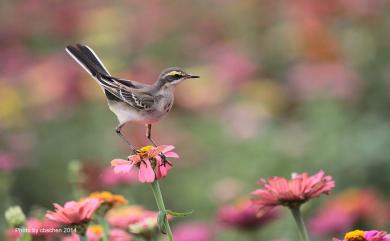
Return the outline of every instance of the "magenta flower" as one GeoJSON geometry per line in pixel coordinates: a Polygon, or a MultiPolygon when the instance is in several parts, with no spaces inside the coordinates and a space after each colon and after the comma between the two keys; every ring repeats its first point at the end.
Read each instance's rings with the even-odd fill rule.
{"type": "Polygon", "coordinates": [[[166,157],[170,157],[179,158],[178,154],[172,151],[175,147],[171,145],[163,145],[156,147],[150,146],[146,146],[138,150],[137,153],[128,157],[128,160],[119,159],[115,159],[111,161],[111,165],[114,169],[114,173],[129,173],[135,165],[138,169],[138,180],[143,183],[151,183],[158,179],[166,176],[168,172],[171,168],[171,163],[164,160],[161,156],[162,153],[166,157]]]}
{"type": "Polygon", "coordinates": [[[390,241],[390,237],[387,237],[387,233],[384,231],[370,230],[372,231],[353,230],[355,231],[353,231],[346,233],[343,240],[340,240],[336,238],[333,238],[333,241],[390,241]]]}
{"type": "Polygon", "coordinates": [[[71,201],[65,203],[64,208],[58,204],[54,203],[55,211],[47,211],[46,217],[51,220],[60,224],[67,225],[74,225],[79,224],[90,219],[95,210],[99,207],[102,202],[98,199],[92,198],[88,198],[79,202],[71,201]]]}
{"type": "Polygon", "coordinates": [[[173,233],[174,239],[176,241],[210,241],[214,240],[215,233],[210,225],[203,223],[184,223],[186,224],[182,224],[175,226],[173,233]]]}
{"type": "Polygon", "coordinates": [[[257,215],[257,208],[253,206],[250,200],[246,200],[246,199],[234,205],[226,205],[219,209],[217,216],[219,222],[226,226],[235,228],[243,230],[251,230],[265,225],[274,220],[278,216],[278,212],[275,210],[271,210],[267,212],[260,216],[257,215]]]}
{"type": "Polygon", "coordinates": [[[318,236],[325,235],[332,235],[345,232],[360,222],[370,224],[373,226],[385,226],[389,223],[390,217],[390,213],[382,211],[387,209],[387,203],[381,200],[377,192],[370,189],[350,189],[339,194],[323,204],[318,212],[309,220],[309,230],[314,234],[318,236]]]}
{"type": "Polygon", "coordinates": [[[253,202],[258,208],[258,216],[277,206],[281,205],[290,207],[298,207],[309,199],[317,197],[324,193],[327,193],[335,187],[335,183],[331,176],[325,176],[324,171],[319,171],[316,175],[310,176],[306,173],[294,175],[294,176],[291,180],[281,177],[272,177],[267,180],[261,179],[258,183],[264,187],[256,190],[252,193],[253,197],[253,202]]]}

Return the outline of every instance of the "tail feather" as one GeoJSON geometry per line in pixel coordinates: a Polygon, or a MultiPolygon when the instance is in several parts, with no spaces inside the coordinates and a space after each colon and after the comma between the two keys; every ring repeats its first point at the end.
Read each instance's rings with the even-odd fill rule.
{"type": "Polygon", "coordinates": [[[72,46],[70,45],[66,47],[66,51],[89,73],[94,77],[97,77],[97,75],[110,75],[106,68],[105,67],[97,56],[93,51],[91,48],[78,44],[76,46],[72,46]]]}

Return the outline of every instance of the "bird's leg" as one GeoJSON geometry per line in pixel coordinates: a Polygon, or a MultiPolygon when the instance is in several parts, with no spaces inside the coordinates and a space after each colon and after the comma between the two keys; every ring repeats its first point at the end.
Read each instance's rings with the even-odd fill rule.
{"type": "Polygon", "coordinates": [[[151,124],[147,124],[147,128],[146,135],[147,139],[153,144],[153,146],[157,147],[157,145],[154,141],[151,136],[152,132],[151,134],[152,129],[152,125],[151,124]]]}
{"type": "MultiPolygon", "coordinates": [[[[154,141],[151,136],[152,125],[151,124],[147,124],[147,129],[146,136],[149,141],[156,147],[157,147],[157,145],[154,141]]],[[[171,165],[171,164],[166,158],[166,156],[162,153],[159,154],[163,161],[163,165],[166,165],[164,164],[168,163],[171,165]]]]}
{"type": "Polygon", "coordinates": [[[119,124],[121,125],[118,125],[116,129],[115,130],[115,131],[118,135],[120,137],[129,145],[132,152],[134,154],[136,153],[136,149],[135,148],[124,136],[121,132],[121,130],[123,126],[123,124],[119,124]]]}

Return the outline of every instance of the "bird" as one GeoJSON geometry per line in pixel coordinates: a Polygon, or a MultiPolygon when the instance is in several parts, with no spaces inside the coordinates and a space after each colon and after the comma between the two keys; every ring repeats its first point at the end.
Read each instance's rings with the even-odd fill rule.
{"type": "Polygon", "coordinates": [[[131,80],[112,76],[94,51],[89,46],[81,44],[69,45],[64,50],[94,78],[102,90],[106,98],[109,108],[116,116],[119,123],[115,129],[116,133],[129,145],[133,153],[136,153],[136,149],[124,136],[121,131],[123,126],[129,122],[146,124],[146,138],[155,146],[157,146],[155,141],[152,138],[152,124],[156,123],[170,111],[174,102],[174,93],[176,86],[185,80],[199,78],[201,76],[189,74],[178,67],[170,67],[163,70],[156,81],[152,84],[146,84],[131,80]]]}

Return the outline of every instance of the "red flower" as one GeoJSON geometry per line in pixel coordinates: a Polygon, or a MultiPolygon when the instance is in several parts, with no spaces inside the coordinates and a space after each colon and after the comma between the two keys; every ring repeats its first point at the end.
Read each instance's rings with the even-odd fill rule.
{"type": "Polygon", "coordinates": [[[310,199],[317,197],[324,193],[327,193],[335,187],[335,183],[331,176],[325,176],[324,171],[319,171],[316,175],[310,176],[306,173],[295,175],[291,180],[281,177],[272,177],[267,180],[261,179],[259,183],[263,188],[257,190],[252,193],[253,197],[253,202],[258,208],[258,216],[277,206],[281,205],[291,207],[299,206],[310,199]]]}

